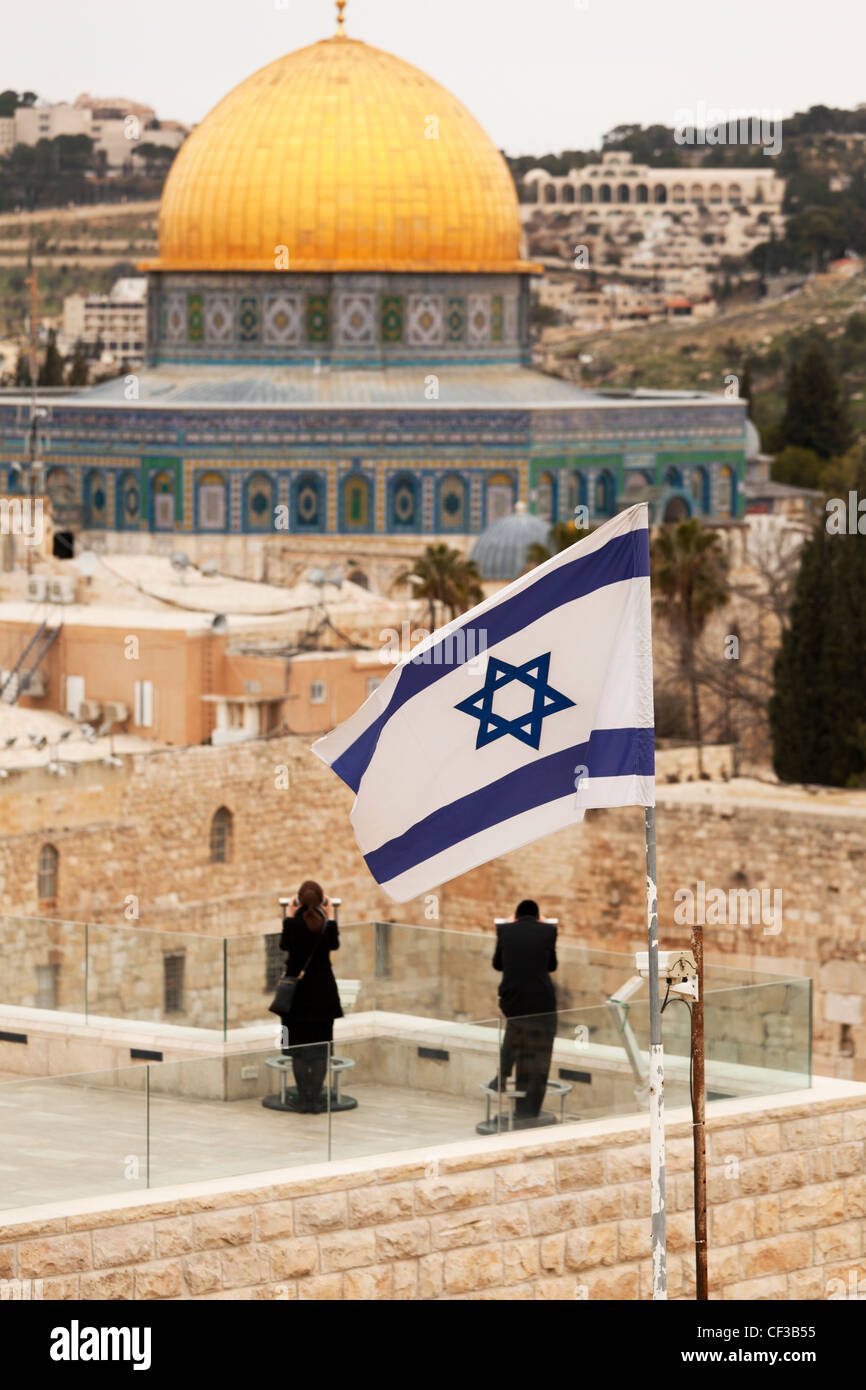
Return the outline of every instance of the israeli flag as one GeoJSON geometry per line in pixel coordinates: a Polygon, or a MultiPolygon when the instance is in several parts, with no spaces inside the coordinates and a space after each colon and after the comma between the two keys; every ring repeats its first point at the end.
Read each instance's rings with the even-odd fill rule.
{"type": "Polygon", "coordinates": [[[420,643],[403,659],[351,718],[313,745],[313,751],[357,793],[351,816],[357,843],[374,878],[394,901],[404,902],[490,860],[580,820],[587,808],[654,804],[654,728],[648,516],[645,503],[630,508],[420,643]]]}

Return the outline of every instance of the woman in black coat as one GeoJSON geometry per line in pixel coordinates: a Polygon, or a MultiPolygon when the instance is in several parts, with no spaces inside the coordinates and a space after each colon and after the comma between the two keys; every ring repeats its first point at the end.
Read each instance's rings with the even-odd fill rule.
{"type": "Polygon", "coordinates": [[[282,1016],[284,1055],[291,1056],[298,1092],[298,1110],[304,1113],[317,1113],[327,1108],[321,1092],[328,1072],[329,1043],[333,1040],[333,1019],[344,1016],[328,952],[340,949],[337,922],[329,917],[330,903],[319,884],[310,880],[303,883],[293,904],[296,909],[293,915],[284,917],[280,946],[288,955],[286,974],[298,980],[290,1012],[282,1016]]]}

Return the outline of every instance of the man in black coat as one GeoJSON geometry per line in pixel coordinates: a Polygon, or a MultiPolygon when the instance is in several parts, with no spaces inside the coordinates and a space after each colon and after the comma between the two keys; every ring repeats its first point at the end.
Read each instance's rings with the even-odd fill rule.
{"type": "Polygon", "coordinates": [[[544,1099],[556,1026],[556,997],[551,975],[557,968],[555,924],[540,921],[538,904],[531,900],[524,900],[518,905],[514,921],[498,925],[493,968],[503,973],[499,988],[500,1007],[507,1020],[500,1058],[499,1088],[504,1088],[512,1067],[516,1066],[516,1089],[526,1094],[515,1102],[515,1119],[530,1123],[539,1116],[544,1099]]]}

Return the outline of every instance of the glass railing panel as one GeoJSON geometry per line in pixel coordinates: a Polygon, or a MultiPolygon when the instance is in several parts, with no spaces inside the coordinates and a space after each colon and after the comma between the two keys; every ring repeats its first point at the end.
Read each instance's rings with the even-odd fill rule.
{"type": "Polygon", "coordinates": [[[0,1003],[6,1006],[51,1010],[84,1015],[85,1011],[85,977],[86,971],[85,928],[82,924],[50,919],[7,916],[0,916],[0,958],[4,964],[0,976],[0,1003]]]}
{"type": "Polygon", "coordinates": [[[73,1075],[0,1082],[0,1208],[18,1207],[136,1191],[148,1187],[149,1154],[147,1093],[149,1064],[73,1075]]]}
{"type": "Polygon", "coordinates": [[[339,1085],[331,1097],[332,1158],[353,1158],[408,1149],[426,1149],[434,1166],[437,1147],[478,1136],[477,1127],[485,1118],[485,1097],[482,1090],[496,1074],[499,1054],[499,1023],[494,1019],[486,1025],[456,1022],[444,1027],[436,1023],[379,1032],[366,1038],[339,1039],[334,1044],[333,1066],[339,1085]]]}
{"type": "Polygon", "coordinates": [[[224,999],[223,941],[219,938],[107,924],[90,924],[87,928],[87,1000],[89,1017],[104,1017],[222,1031],[224,999]]]}
{"type": "Polygon", "coordinates": [[[272,1047],[219,1057],[154,1064],[151,1069],[150,1114],[151,1186],[164,1186],[266,1171],[325,1161],[329,1156],[329,1129],[328,1096],[324,1081],[328,1069],[329,1043],[293,1047],[286,1056],[278,1044],[277,1026],[272,1047]]]}
{"type": "MultiPolygon", "coordinates": [[[[226,939],[226,1001],[228,1030],[250,1027],[275,1022],[269,1010],[279,978],[284,974],[287,956],[279,948],[281,924],[277,917],[274,932],[226,939]]],[[[376,1010],[377,1005],[376,928],[371,922],[340,928],[340,948],[331,954],[332,966],[337,982],[344,1013],[376,1010]]]]}

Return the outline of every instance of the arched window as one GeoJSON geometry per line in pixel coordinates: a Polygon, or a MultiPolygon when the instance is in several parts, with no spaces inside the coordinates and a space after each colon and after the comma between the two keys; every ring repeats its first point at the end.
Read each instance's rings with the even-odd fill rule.
{"type": "Polygon", "coordinates": [[[92,469],[87,472],[85,480],[85,523],[88,527],[97,528],[105,528],[108,523],[108,487],[105,473],[101,470],[92,469]]]}
{"type": "Polygon", "coordinates": [[[170,471],[166,470],[154,474],[151,481],[151,516],[152,528],[157,531],[173,531],[175,524],[175,510],[174,477],[170,471]]]}
{"type": "Polygon", "coordinates": [[[617,187],[616,194],[616,201],[620,204],[627,204],[630,202],[631,190],[628,184],[622,183],[617,187]]]}
{"type": "Polygon", "coordinates": [[[731,183],[728,190],[728,202],[735,205],[742,201],[742,191],[741,186],[737,183],[731,183]]]}
{"type": "Polygon", "coordinates": [[[709,199],[710,203],[715,204],[721,203],[723,199],[722,188],[720,184],[711,184],[709,191],[709,199]]]}
{"type": "Polygon", "coordinates": [[[546,472],[539,476],[537,484],[536,499],[536,507],[537,515],[545,521],[552,522],[555,517],[555,481],[552,473],[546,472]]]}
{"type": "Polygon", "coordinates": [[[389,480],[388,487],[388,526],[391,531],[416,531],[420,529],[420,483],[417,477],[408,473],[401,473],[389,480]]]}
{"type": "Polygon", "coordinates": [[[626,477],[625,488],[625,496],[628,498],[640,497],[644,495],[647,488],[652,485],[652,477],[646,473],[640,470],[628,472],[626,477]]]}
{"type": "Polygon", "coordinates": [[[438,493],[438,524],[441,531],[464,532],[468,531],[466,484],[463,478],[457,474],[449,474],[440,481],[438,493]]]}
{"type": "Polygon", "coordinates": [[[700,183],[694,183],[691,188],[691,201],[696,204],[704,201],[704,194],[703,185],[700,183]]]}
{"type": "Polygon", "coordinates": [[[580,202],[583,204],[593,204],[593,189],[591,185],[584,183],[580,189],[580,202]]]}
{"type": "Polygon", "coordinates": [[[575,511],[578,506],[588,506],[587,480],[584,474],[577,469],[570,474],[568,481],[568,492],[567,501],[568,507],[566,519],[570,521],[575,521],[575,511]]]}
{"type": "Polygon", "coordinates": [[[718,476],[718,502],[717,511],[722,516],[731,516],[733,511],[733,495],[734,479],[732,469],[728,466],[722,466],[718,476]]]}
{"type": "Polygon", "coordinates": [[[353,473],[344,479],[341,490],[341,520],[343,529],[352,532],[367,532],[372,530],[372,487],[370,481],[360,473],[353,473]]]}
{"type": "Polygon", "coordinates": [[[569,183],[565,183],[562,188],[562,201],[567,204],[575,204],[575,189],[573,184],[569,183]]]}
{"type": "Polygon", "coordinates": [[[599,201],[602,203],[611,203],[612,199],[611,188],[607,183],[600,185],[599,192],[599,201]]]}
{"type": "Polygon", "coordinates": [[[707,470],[702,467],[698,467],[692,472],[690,492],[699,512],[705,513],[710,510],[709,487],[709,480],[707,470]]]}
{"type": "Polygon", "coordinates": [[[121,474],[117,484],[117,516],[119,529],[139,529],[141,521],[141,496],[139,476],[134,471],[127,471],[121,474]]]}
{"type": "Polygon", "coordinates": [[[40,850],[38,860],[38,898],[44,901],[56,899],[58,894],[58,876],[59,854],[56,848],[50,843],[45,843],[40,850]]]}
{"type": "Polygon", "coordinates": [[[324,483],[320,476],[310,473],[303,473],[295,480],[293,488],[293,506],[291,510],[291,528],[296,531],[323,531],[325,524],[325,496],[324,483]]]}
{"type": "Polygon", "coordinates": [[[595,512],[597,516],[608,516],[613,514],[614,506],[614,487],[612,475],[606,470],[597,476],[595,484],[595,512]]]}
{"type": "Polygon", "coordinates": [[[641,183],[636,186],[636,201],[641,204],[646,204],[649,200],[649,192],[646,184],[641,183]]]}
{"type": "Polygon", "coordinates": [[[667,202],[667,189],[665,185],[661,184],[657,184],[654,189],[654,202],[657,204],[663,204],[667,202]]]}
{"type": "Polygon", "coordinates": [[[232,855],[233,833],[233,815],[227,807],[221,806],[213,815],[210,828],[210,862],[214,864],[224,864],[230,862],[232,855]]]}
{"type": "Polygon", "coordinates": [[[227,491],[225,478],[221,473],[208,472],[200,475],[197,480],[197,523],[199,531],[222,531],[226,529],[227,509],[227,491]]]}
{"type": "Polygon", "coordinates": [[[247,478],[244,485],[244,526],[247,531],[254,532],[269,531],[274,527],[276,519],[275,512],[276,500],[274,479],[268,474],[263,472],[255,472],[247,478]]]}
{"type": "Polygon", "coordinates": [[[675,203],[685,203],[685,187],[681,184],[675,184],[672,189],[672,201],[675,203]]]}
{"type": "Polygon", "coordinates": [[[512,513],[514,509],[515,496],[514,481],[506,474],[493,474],[487,481],[485,493],[486,513],[486,525],[488,526],[512,513]]]}
{"type": "Polygon", "coordinates": [[[672,488],[682,488],[682,475],[677,467],[671,466],[666,471],[664,477],[664,482],[667,487],[672,488]]]}
{"type": "Polygon", "coordinates": [[[548,204],[554,204],[557,200],[557,190],[555,184],[548,184],[545,188],[545,202],[548,204]]]}

